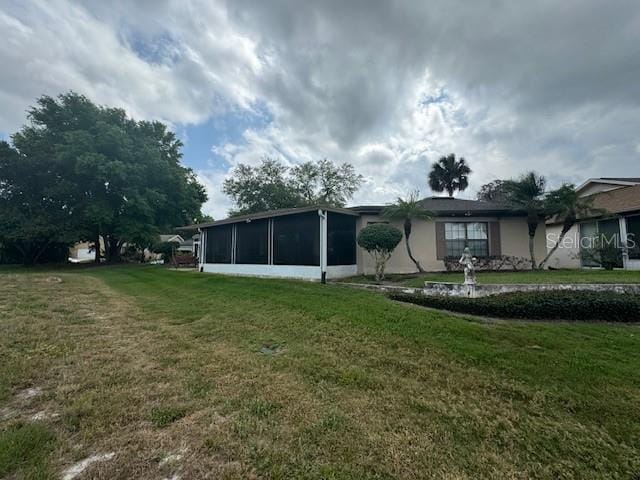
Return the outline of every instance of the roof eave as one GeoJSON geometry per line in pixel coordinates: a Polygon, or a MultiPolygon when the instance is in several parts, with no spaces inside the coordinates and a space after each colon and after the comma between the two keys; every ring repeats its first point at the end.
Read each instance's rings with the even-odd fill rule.
{"type": "Polygon", "coordinates": [[[192,225],[188,227],[181,227],[191,229],[196,228],[200,229],[237,223],[241,223],[256,220],[306,213],[320,210],[354,216],[360,216],[350,209],[333,207],[319,206],[310,206],[308,207],[302,207],[291,209],[283,209],[280,211],[273,211],[259,212],[255,214],[243,215],[235,217],[231,217],[217,221],[206,223],[192,225]]]}

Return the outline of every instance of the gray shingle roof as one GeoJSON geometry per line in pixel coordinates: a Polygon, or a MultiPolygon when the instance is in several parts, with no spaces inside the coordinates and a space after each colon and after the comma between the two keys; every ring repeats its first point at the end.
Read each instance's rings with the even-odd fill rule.
{"type": "MultiPolygon", "coordinates": [[[[446,197],[434,197],[423,198],[420,202],[423,207],[437,215],[441,216],[454,215],[452,216],[461,215],[469,216],[478,215],[510,215],[521,213],[514,210],[509,205],[494,202],[446,197]]],[[[385,205],[354,206],[352,210],[362,213],[378,213],[384,209],[385,205]]]]}

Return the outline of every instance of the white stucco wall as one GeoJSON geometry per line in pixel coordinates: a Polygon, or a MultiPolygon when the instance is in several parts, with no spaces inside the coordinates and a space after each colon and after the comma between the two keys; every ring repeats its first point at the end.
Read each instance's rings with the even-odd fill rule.
{"type": "MultiPolygon", "coordinates": [[[[292,278],[310,280],[321,280],[321,270],[319,266],[270,265],[234,264],[215,264],[205,263],[201,265],[204,273],[218,273],[222,274],[265,277],[284,278],[292,278]]],[[[327,266],[327,279],[334,279],[357,275],[357,265],[340,265],[338,266],[327,266]]]]}

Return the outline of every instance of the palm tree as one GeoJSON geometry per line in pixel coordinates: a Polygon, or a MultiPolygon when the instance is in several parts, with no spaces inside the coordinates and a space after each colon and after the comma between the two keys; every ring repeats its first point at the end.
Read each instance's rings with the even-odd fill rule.
{"type": "Polygon", "coordinates": [[[412,220],[428,220],[432,218],[433,214],[422,207],[419,198],[419,193],[416,191],[411,193],[407,199],[398,197],[395,204],[386,207],[383,212],[383,216],[390,219],[399,220],[403,220],[405,242],[408,255],[413,262],[420,273],[424,273],[424,270],[418,261],[414,257],[412,253],[409,241],[412,229],[412,220]]]}
{"type": "Polygon", "coordinates": [[[432,169],[428,177],[429,185],[432,190],[436,192],[442,192],[446,190],[449,196],[452,197],[455,190],[462,191],[468,187],[468,175],[472,172],[463,157],[458,160],[453,152],[451,155],[441,157],[438,161],[432,165],[432,169]]]}
{"type": "Polygon", "coordinates": [[[508,202],[514,209],[526,211],[527,217],[529,242],[529,250],[533,269],[537,269],[534,247],[534,239],[537,228],[540,222],[544,220],[548,215],[547,205],[544,200],[544,196],[546,184],[546,178],[533,172],[529,172],[518,179],[505,181],[504,186],[508,202]]]}
{"type": "Polygon", "coordinates": [[[553,246],[537,268],[542,269],[549,259],[557,249],[570,229],[576,224],[579,218],[604,214],[605,210],[593,207],[593,197],[581,197],[576,190],[573,184],[564,184],[559,188],[549,193],[545,200],[548,212],[556,216],[559,221],[562,221],[562,229],[555,245],[553,246]]]}

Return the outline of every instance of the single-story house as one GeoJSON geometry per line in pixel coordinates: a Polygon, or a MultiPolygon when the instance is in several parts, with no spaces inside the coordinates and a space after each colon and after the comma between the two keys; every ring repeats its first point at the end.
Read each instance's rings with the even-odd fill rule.
{"type": "Polygon", "coordinates": [[[159,242],[164,243],[174,243],[181,244],[185,241],[183,237],[181,235],[177,234],[163,234],[159,235],[159,242]]]}
{"type": "MultiPolygon", "coordinates": [[[[593,247],[593,238],[603,234],[613,239],[620,248],[622,253],[618,267],[628,269],[640,269],[640,178],[591,178],[577,188],[578,193],[582,196],[591,198],[593,207],[600,209],[603,213],[585,218],[581,218],[577,224],[572,227],[550,259],[549,266],[559,268],[591,268],[600,266],[592,259],[580,254],[585,250],[593,247]]],[[[554,219],[547,223],[547,248],[552,248],[559,237],[563,225],[554,219]]]]}
{"type": "Polygon", "coordinates": [[[199,234],[195,234],[186,239],[179,244],[176,250],[181,253],[190,253],[197,257],[198,256],[199,238],[199,234]]]}
{"type": "MultiPolygon", "coordinates": [[[[390,221],[382,216],[385,205],[369,205],[349,208],[337,208],[318,206],[284,209],[234,217],[199,225],[201,250],[198,267],[204,272],[313,279],[338,278],[361,274],[373,274],[374,263],[370,255],[356,244],[357,233],[368,224],[384,222],[392,223],[402,231],[402,221],[390,221]]],[[[446,258],[458,258],[467,245],[476,257],[510,257],[529,258],[527,221],[525,214],[498,203],[442,197],[430,197],[422,200],[423,207],[435,214],[431,220],[414,220],[410,240],[413,253],[426,271],[443,271],[446,258]]],[[[387,265],[387,273],[411,273],[416,271],[414,263],[410,260],[403,241],[396,248],[387,265]]],[[[545,254],[545,225],[541,224],[535,237],[535,253],[540,260],[545,254]]]]}

